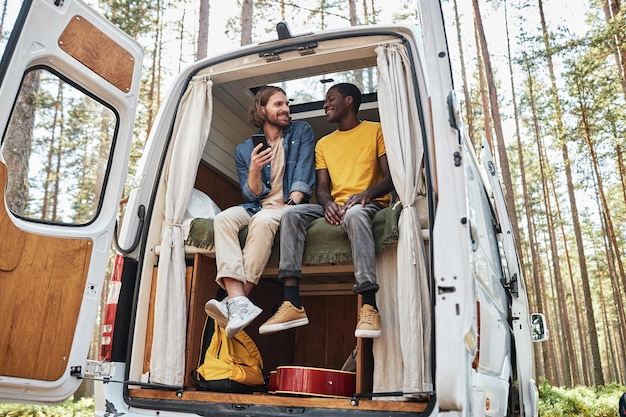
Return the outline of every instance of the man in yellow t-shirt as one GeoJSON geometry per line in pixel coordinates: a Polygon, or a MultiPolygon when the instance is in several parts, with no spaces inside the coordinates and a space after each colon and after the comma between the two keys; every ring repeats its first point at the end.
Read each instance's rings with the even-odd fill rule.
{"type": "Polygon", "coordinates": [[[356,337],[376,338],[380,336],[380,320],[375,295],[378,290],[375,259],[375,245],[372,228],[374,214],[388,205],[393,187],[388,165],[382,131],[380,123],[360,120],[357,115],[362,99],[361,91],[354,84],[338,83],[328,90],[323,108],[329,123],[338,123],[338,129],[319,140],[315,147],[316,193],[318,204],[299,204],[284,210],[280,225],[280,263],[278,277],[284,280],[284,300],[277,312],[258,329],[261,334],[274,332],[308,324],[308,318],[299,301],[299,284],[307,228],[311,221],[323,216],[331,224],[340,225],[345,229],[351,243],[356,283],[353,288],[354,292],[363,296],[363,302],[355,332],[356,337]]]}

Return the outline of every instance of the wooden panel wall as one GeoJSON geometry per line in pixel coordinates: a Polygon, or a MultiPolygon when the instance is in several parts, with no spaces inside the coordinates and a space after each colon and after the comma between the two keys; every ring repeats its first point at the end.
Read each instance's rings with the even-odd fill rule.
{"type": "Polygon", "coordinates": [[[295,364],[332,369],[340,369],[347,358],[356,346],[356,339],[354,335],[354,329],[356,325],[357,295],[326,295],[324,296],[311,296],[301,297],[301,302],[306,310],[310,324],[297,329],[295,359],[295,364]]]}
{"type": "Polygon", "coordinates": [[[229,207],[239,204],[243,202],[243,198],[241,194],[239,184],[220,174],[205,163],[200,163],[196,177],[195,188],[209,195],[214,202],[223,210],[229,207]]]}
{"type": "Polygon", "coordinates": [[[83,17],[77,15],[72,18],[58,40],[59,47],[71,56],[122,91],[126,92],[130,91],[135,63],[131,54],[83,17]],[[89,47],[97,44],[98,48],[89,47]]]}
{"type": "Polygon", "coordinates": [[[186,354],[186,368],[184,386],[193,386],[194,384],[190,376],[190,372],[196,368],[199,363],[203,332],[207,316],[204,309],[205,303],[210,299],[215,297],[219,286],[215,282],[216,267],[214,259],[200,255],[196,255],[195,258],[189,297],[188,300],[188,315],[189,319],[187,327],[186,354]]]}
{"type": "Polygon", "coordinates": [[[7,177],[7,167],[0,162],[0,318],[0,375],[52,381],[61,378],[67,366],[85,287],[93,245],[90,239],[69,239],[37,235],[19,230],[9,218],[4,205],[4,193],[7,177]]]}

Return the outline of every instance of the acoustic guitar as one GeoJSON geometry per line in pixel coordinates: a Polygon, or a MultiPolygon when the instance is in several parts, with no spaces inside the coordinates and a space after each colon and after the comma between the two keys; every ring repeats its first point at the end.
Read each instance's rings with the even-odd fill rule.
{"type": "Polygon", "coordinates": [[[300,395],[326,397],[350,397],[355,393],[356,385],[356,373],[354,372],[311,367],[293,366],[280,366],[270,373],[268,392],[278,394],[300,395]]]}

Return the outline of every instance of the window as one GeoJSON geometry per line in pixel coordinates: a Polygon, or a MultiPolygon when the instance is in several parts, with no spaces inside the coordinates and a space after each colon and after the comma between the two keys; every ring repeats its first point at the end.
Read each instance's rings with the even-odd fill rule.
{"type": "MultiPolygon", "coordinates": [[[[307,77],[289,80],[278,83],[269,84],[280,87],[286,92],[290,102],[291,113],[321,109],[325,99],[326,93],[332,85],[342,82],[348,82],[356,85],[361,90],[363,97],[363,102],[376,101],[377,83],[377,71],[376,67],[358,69],[324,74],[320,76],[307,77]]],[[[260,87],[255,87],[250,90],[254,96],[260,87]]]]}
{"type": "Polygon", "coordinates": [[[112,110],[68,82],[58,75],[44,68],[35,68],[25,74],[6,130],[2,139],[2,153],[8,168],[8,178],[5,196],[9,208],[15,215],[37,221],[81,225],[88,223],[95,218],[99,208],[100,196],[103,189],[113,140],[118,122],[116,115],[112,110]]]}

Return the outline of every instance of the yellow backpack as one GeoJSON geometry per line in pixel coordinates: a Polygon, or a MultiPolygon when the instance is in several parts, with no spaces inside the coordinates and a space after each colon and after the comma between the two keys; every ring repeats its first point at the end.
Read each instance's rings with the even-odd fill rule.
{"type": "Polygon", "coordinates": [[[234,338],[228,338],[224,329],[219,327],[212,319],[208,317],[205,326],[203,337],[203,347],[198,368],[192,374],[200,390],[223,392],[232,392],[249,393],[253,392],[264,383],[263,370],[263,361],[257,346],[245,331],[241,330],[234,338]],[[213,322],[213,330],[210,342],[206,349],[207,332],[211,329],[210,322],[213,322]]]}

